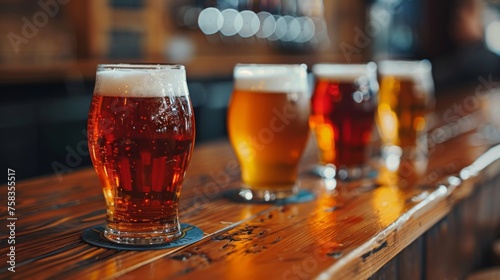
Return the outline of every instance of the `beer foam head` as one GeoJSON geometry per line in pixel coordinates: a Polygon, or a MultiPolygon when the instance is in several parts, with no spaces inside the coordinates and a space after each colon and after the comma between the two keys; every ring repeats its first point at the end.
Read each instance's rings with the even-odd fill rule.
{"type": "Polygon", "coordinates": [[[312,69],[313,73],[317,78],[333,80],[340,81],[352,82],[356,80],[361,77],[376,77],[376,70],[377,68],[375,63],[371,62],[370,63],[364,64],[315,64],[312,69]]]}
{"type": "Polygon", "coordinates": [[[259,64],[237,64],[234,70],[234,85],[235,89],[248,91],[271,92],[279,93],[288,92],[308,92],[307,75],[307,66],[304,64],[299,65],[259,64]]]}
{"type": "Polygon", "coordinates": [[[431,64],[428,60],[416,61],[392,61],[386,60],[378,63],[379,67],[379,71],[381,75],[386,76],[392,76],[397,77],[403,79],[413,79],[411,80],[420,79],[424,75],[431,75],[431,64]]]}
{"type": "Polygon", "coordinates": [[[152,65],[108,64],[98,65],[96,77],[96,82],[94,91],[94,95],[107,96],[134,97],[152,97],[179,96],[188,95],[185,70],[184,66],[180,65],[152,65]]]}
{"type": "Polygon", "coordinates": [[[391,61],[387,60],[379,62],[379,71],[381,76],[398,78],[400,80],[407,80],[415,82],[417,88],[421,89],[422,92],[429,94],[433,94],[434,89],[434,85],[433,80],[431,69],[432,69],[431,63],[427,60],[415,61],[391,61]]]}

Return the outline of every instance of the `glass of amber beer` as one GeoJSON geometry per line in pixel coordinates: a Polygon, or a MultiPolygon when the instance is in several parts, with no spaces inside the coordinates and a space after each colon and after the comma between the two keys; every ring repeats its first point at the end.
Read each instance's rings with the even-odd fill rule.
{"type": "Polygon", "coordinates": [[[181,65],[156,65],[104,64],[97,67],[96,82],[88,119],[88,140],[91,159],[100,180],[107,206],[107,221],[104,234],[107,239],[117,243],[142,245],[169,242],[181,236],[178,214],[178,203],[181,187],[194,145],[195,133],[194,115],[186,83],[185,67],[181,65]]]}
{"type": "Polygon", "coordinates": [[[242,174],[242,187],[239,194],[243,199],[251,201],[272,201],[287,198],[297,193],[299,187],[298,182],[298,165],[309,135],[308,121],[310,109],[308,90],[306,65],[237,64],[234,70],[234,91],[231,98],[228,113],[228,132],[230,141],[240,163],[242,174]]]}
{"type": "Polygon", "coordinates": [[[368,164],[368,150],[374,125],[378,89],[377,76],[377,68],[375,63],[371,62],[366,64],[317,64],[313,66],[313,73],[316,81],[311,101],[312,110],[310,120],[310,125],[314,134],[319,154],[319,165],[317,169],[319,175],[326,178],[337,178],[343,180],[351,180],[365,178],[371,170],[368,164]]]}
{"type": "Polygon", "coordinates": [[[402,160],[412,165],[418,173],[425,169],[427,161],[427,114],[433,109],[434,101],[433,81],[431,71],[431,65],[428,60],[422,61],[383,61],[379,63],[380,97],[377,113],[377,125],[382,143],[382,156],[388,166],[397,168],[402,160]]]}

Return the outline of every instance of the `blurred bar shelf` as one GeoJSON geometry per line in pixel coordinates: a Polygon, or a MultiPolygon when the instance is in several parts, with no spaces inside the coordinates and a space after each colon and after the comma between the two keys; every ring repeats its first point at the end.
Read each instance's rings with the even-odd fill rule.
{"type": "MultiPolygon", "coordinates": [[[[229,55],[220,56],[216,55],[210,56],[198,56],[192,60],[187,62],[179,62],[186,66],[188,79],[204,79],[225,78],[232,77],[232,71],[236,63],[266,63],[299,64],[304,63],[311,67],[314,63],[342,61],[343,57],[341,55],[327,54],[300,54],[252,55],[229,55]]],[[[0,64],[0,84],[11,83],[20,83],[24,84],[51,81],[63,81],[79,79],[94,80],[96,67],[100,63],[122,63],[125,61],[104,59],[91,59],[87,60],[63,61],[50,63],[30,64],[0,64]]],[[[172,63],[167,61],[162,57],[151,57],[141,60],[133,60],[127,59],[126,63],[172,63]]],[[[362,59],[361,56],[353,58],[357,60],[362,59]]]]}
{"type": "MultiPolygon", "coordinates": [[[[432,147],[428,172],[422,176],[413,176],[411,170],[405,174],[381,173],[376,184],[337,183],[315,177],[310,171],[316,160],[316,146],[310,144],[303,158],[301,169],[302,188],[312,190],[318,196],[314,201],[283,206],[266,204],[238,204],[221,198],[222,191],[238,186],[239,180],[238,164],[229,143],[224,141],[200,145],[196,148],[181,195],[180,218],[182,222],[198,225],[205,233],[203,240],[188,246],[155,251],[118,251],[93,247],[80,240],[82,230],[105,222],[105,206],[97,176],[92,169],[84,168],[59,177],[52,175],[30,180],[16,182],[16,273],[9,272],[5,264],[0,270],[4,279],[212,279],[373,279],[461,279],[480,265],[487,247],[500,232],[500,139],[485,134],[485,127],[492,125],[499,128],[498,119],[492,117],[499,103],[498,88],[485,95],[473,95],[474,87],[440,97],[434,120],[434,131],[447,127],[432,147]],[[454,106],[467,104],[470,96],[476,96],[478,106],[452,119],[448,110],[454,106]],[[474,119],[475,127],[459,129],[465,118],[474,119]]],[[[7,196],[1,196],[1,220],[7,221],[7,196]]],[[[3,256],[7,254],[7,241],[4,235],[1,240],[3,256]]]]}

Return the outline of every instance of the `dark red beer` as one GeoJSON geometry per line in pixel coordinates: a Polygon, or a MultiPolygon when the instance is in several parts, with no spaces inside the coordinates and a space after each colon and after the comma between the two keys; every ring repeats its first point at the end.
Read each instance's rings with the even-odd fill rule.
{"type": "Polygon", "coordinates": [[[194,114],[187,93],[171,91],[165,92],[151,84],[142,85],[153,88],[149,93],[147,89],[139,94],[132,94],[130,90],[126,93],[106,84],[105,75],[98,74],[98,82],[103,83],[96,86],[89,114],[88,133],[90,155],[102,186],[107,205],[107,220],[106,235],[114,241],[126,243],[135,243],[134,238],[139,238],[146,232],[150,238],[164,234],[172,236],[168,239],[173,239],[180,234],[178,218],[178,203],[182,182],[189,163],[195,137],[194,114]]]}
{"type": "Polygon", "coordinates": [[[319,160],[321,165],[334,164],[337,168],[344,167],[362,166],[366,161],[366,150],[371,138],[371,134],[374,123],[374,116],[376,108],[376,82],[374,74],[370,76],[366,65],[341,65],[343,66],[356,67],[360,69],[359,74],[352,69],[348,69],[344,72],[336,66],[330,71],[329,65],[322,65],[320,70],[317,65],[313,69],[316,79],[315,86],[311,102],[312,110],[310,121],[310,125],[314,133],[319,150],[319,160]]]}

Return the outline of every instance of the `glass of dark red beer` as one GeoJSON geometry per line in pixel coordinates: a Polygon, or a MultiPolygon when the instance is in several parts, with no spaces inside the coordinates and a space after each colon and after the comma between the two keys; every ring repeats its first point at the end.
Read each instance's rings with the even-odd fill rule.
{"type": "Polygon", "coordinates": [[[88,119],[88,140],[91,159],[100,180],[107,206],[107,221],[104,234],[107,239],[117,243],[142,245],[147,244],[156,244],[173,241],[181,236],[181,232],[178,214],[178,204],[181,187],[191,156],[194,145],[195,133],[194,115],[187,87],[185,69],[183,65],[152,65],[104,64],[97,67],[96,82],[88,119]]]}
{"type": "Polygon", "coordinates": [[[311,110],[310,125],[315,137],[318,150],[319,167],[317,168],[318,174],[326,178],[337,178],[343,180],[361,179],[367,176],[372,170],[367,163],[369,146],[374,125],[375,112],[377,107],[378,84],[377,79],[377,68],[375,63],[371,62],[366,64],[317,64],[313,66],[313,72],[315,79],[315,85],[311,101],[311,110]]]}

